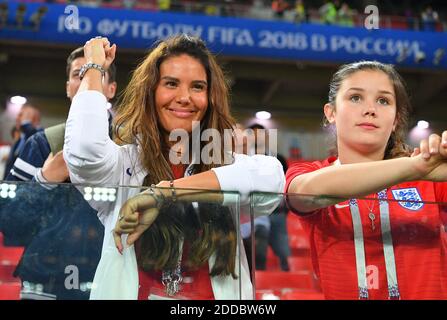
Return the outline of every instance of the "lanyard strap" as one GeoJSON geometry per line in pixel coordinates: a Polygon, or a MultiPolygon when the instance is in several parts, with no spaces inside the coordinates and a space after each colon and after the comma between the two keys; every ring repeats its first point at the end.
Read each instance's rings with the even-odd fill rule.
{"type": "MultiPolygon", "coordinates": [[[[389,204],[387,200],[387,188],[378,193],[378,197],[380,205],[380,211],[381,229],[386,272],[387,276],[388,290],[389,299],[400,299],[400,294],[398,284],[395,260],[394,249],[392,240],[390,219],[389,208],[389,204]]],[[[366,262],[364,245],[363,226],[361,221],[360,212],[357,199],[353,199],[349,200],[351,215],[353,223],[355,250],[357,275],[359,295],[359,299],[367,299],[369,298],[366,274],[366,262]]],[[[334,163],[334,165],[341,165],[341,164],[338,158],[334,163]]]]}
{"type": "MultiPolygon", "coordinates": [[[[387,277],[389,299],[399,299],[400,297],[398,286],[395,262],[394,250],[392,240],[389,213],[389,205],[386,200],[386,189],[378,193],[380,204],[381,230],[382,236],[385,265],[387,277]]],[[[355,250],[357,275],[359,291],[359,299],[369,299],[366,275],[366,265],[363,230],[358,203],[356,199],[350,199],[350,209],[353,223],[355,250]]]]}
{"type": "Polygon", "coordinates": [[[353,223],[354,236],[355,252],[356,262],[357,276],[359,295],[359,299],[369,299],[367,284],[366,271],[366,264],[362,223],[361,221],[359,207],[356,199],[350,199],[350,207],[351,215],[353,223]]]}
{"type": "Polygon", "coordinates": [[[391,230],[389,210],[389,204],[386,200],[386,189],[378,193],[378,195],[380,206],[381,228],[385,262],[389,295],[389,299],[399,299],[400,295],[398,285],[394,251],[391,230]]]}

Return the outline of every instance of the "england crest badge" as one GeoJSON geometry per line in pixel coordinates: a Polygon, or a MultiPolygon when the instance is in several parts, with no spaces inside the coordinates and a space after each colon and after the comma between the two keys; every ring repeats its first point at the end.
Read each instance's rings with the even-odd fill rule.
{"type": "Polygon", "coordinates": [[[422,203],[422,199],[417,189],[418,188],[403,188],[405,189],[401,189],[391,190],[393,195],[394,199],[399,201],[398,203],[404,208],[409,210],[416,211],[420,209],[424,206],[424,203],[422,203]]]}

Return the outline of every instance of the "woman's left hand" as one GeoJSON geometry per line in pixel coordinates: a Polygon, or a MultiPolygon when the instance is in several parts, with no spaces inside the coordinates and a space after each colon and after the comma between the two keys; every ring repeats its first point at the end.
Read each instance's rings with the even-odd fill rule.
{"type": "Polygon", "coordinates": [[[157,200],[155,196],[151,193],[143,192],[126,201],[120,210],[118,218],[113,233],[115,244],[119,252],[122,254],[123,248],[121,237],[122,234],[129,234],[127,238],[127,244],[131,245],[150,227],[157,217],[159,212],[157,200]]]}

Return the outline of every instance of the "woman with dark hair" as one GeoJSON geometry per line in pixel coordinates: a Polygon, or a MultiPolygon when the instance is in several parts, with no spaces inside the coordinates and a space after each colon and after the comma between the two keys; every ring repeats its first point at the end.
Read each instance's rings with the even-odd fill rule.
{"type": "Polygon", "coordinates": [[[312,258],[326,298],[331,299],[446,299],[445,252],[446,235],[442,220],[445,216],[445,208],[435,202],[447,202],[447,130],[441,136],[433,134],[411,153],[404,140],[410,112],[410,102],[402,79],[392,66],[377,62],[365,61],[342,66],[334,75],[330,85],[328,102],[324,107],[326,124],[333,129],[336,139],[336,156],[321,162],[302,163],[291,166],[287,173],[286,191],[290,193],[320,196],[307,201],[302,197],[289,197],[289,206],[301,219],[311,238],[312,258]],[[356,199],[369,195],[368,199],[356,199]]]}
{"type": "MultiPolygon", "coordinates": [[[[84,48],[88,62],[81,71],[82,82],[78,94],[73,100],[67,124],[64,152],[72,182],[109,185],[144,186],[156,185],[167,189],[150,189],[140,194],[133,189],[119,190],[115,207],[104,205],[96,209],[105,226],[105,236],[102,256],[95,277],[91,298],[97,299],[174,298],[217,299],[252,298],[253,294],[245,254],[241,254],[241,268],[239,268],[239,244],[236,240],[236,223],[225,204],[230,203],[229,194],[196,192],[192,194],[174,188],[239,191],[245,204],[251,191],[280,192],[285,182],[280,162],[273,157],[232,154],[232,142],[225,148],[225,132],[232,132],[234,124],[230,114],[228,86],[223,73],[213,56],[200,39],[183,34],[160,42],[145,58],[135,70],[125,92],[116,117],[116,143],[107,138],[105,100],[101,90],[101,76],[114,59],[116,50],[106,38],[97,37],[87,42],[84,48]],[[200,139],[207,129],[213,132],[212,149],[200,139]],[[186,276],[201,283],[194,287],[180,281],[186,276]],[[177,143],[177,133],[187,133],[187,142],[177,143]],[[122,234],[129,234],[124,246],[121,239],[122,234]],[[199,130],[199,138],[195,140],[194,130],[199,130]],[[203,203],[196,207],[188,204],[192,202],[203,203]]],[[[256,204],[265,213],[272,212],[278,202],[266,200],[256,204]]]]}

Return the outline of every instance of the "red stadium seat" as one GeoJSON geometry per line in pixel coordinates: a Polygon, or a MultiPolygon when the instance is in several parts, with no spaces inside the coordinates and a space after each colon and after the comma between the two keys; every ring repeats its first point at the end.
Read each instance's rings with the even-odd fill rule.
{"type": "Polygon", "coordinates": [[[305,271],[306,272],[313,273],[313,269],[312,262],[310,256],[292,256],[288,258],[288,259],[290,271],[295,272],[305,271]]]}
{"type": "Polygon", "coordinates": [[[307,272],[292,272],[270,271],[256,271],[255,275],[256,293],[256,300],[263,300],[322,300],[324,297],[316,280],[314,280],[312,275],[307,272]]]}
{"type": "Polygon", "coordinates": [[[299,233],[303,232],[303,228],[300,221],[299,217],[295,214],[293,213],[289,213],[287,216],[287,226],[288,234],[294,234],[295,232],[299,232],[299,233]]]}
{"type": "Polygon", "coordinates": [[[310,256],[310,245],[309,240],[307,236],[303,234],[289,234],[289,244],[291,251],[292,256],[310,256]]]}
{"type": "Polygon", "coordinates": [[[154,11],[158,9],[158,7],[156,3],[152,1],[143,0],[139,0],[134,4],[133,9],[140,10],[147,10],[154,11]]]}
{"type": "Polygon", "coordinates": [[[323,293],[316,291],[287,291],[289,292],[285,292],[280,296],[281,300],[325,300],[323,293]]]}
{"type": "Polygon", "coordinates": [[[20,283],[10,283],[6,284],[0,284],[0,300],[19,300],[20,298],[20,291],[21,287],[20,283]]]}
{"type": "Polygon", "coordinates": [[[17,266],[11,265],[0,265],[0,284],[9,283],[16,283],[19,281],[18,278],[14,277],[13,274],[16,267],[17,266]]]}
{"type": "Polygon", "coordinates": [[[289,245],[292,252],[292,256],[297,255],[308,255],[309,253],[310,245],[308,236],[304,230],[298,217],[294,213],[289,213],[287,219],[287,226],[289,241],[289,245]]]}
{"type": "Polygon", "coordinates": [[[280,300],[282,295],[281,290],[256,290],[256,300],[280,300]]]}
{"type": "Polygon", "coordinates": [[[24,249],[23,247],[4,247],[0,246],[0,265],[11,265],[16,266],[20,260],[21,256],[22,256],[24,249]]]}
{"type": "Polygon", "coordinates": [[[312,278],[312,275],[307,272],[293,272],[271,271],[255,271],[255,277],[256,289],[259,290],[265,289],[270,290],[298,289],[305,289],[310,290],[314,289],[314,282],[312,278]]]}
{"type": "Polygon", "coordinates": [[[271,247],[269,245],[267,249],[266,266],[266,270],[273,271],[280,271],[280,266],[279,259],[274,253],[271,247]]]}

